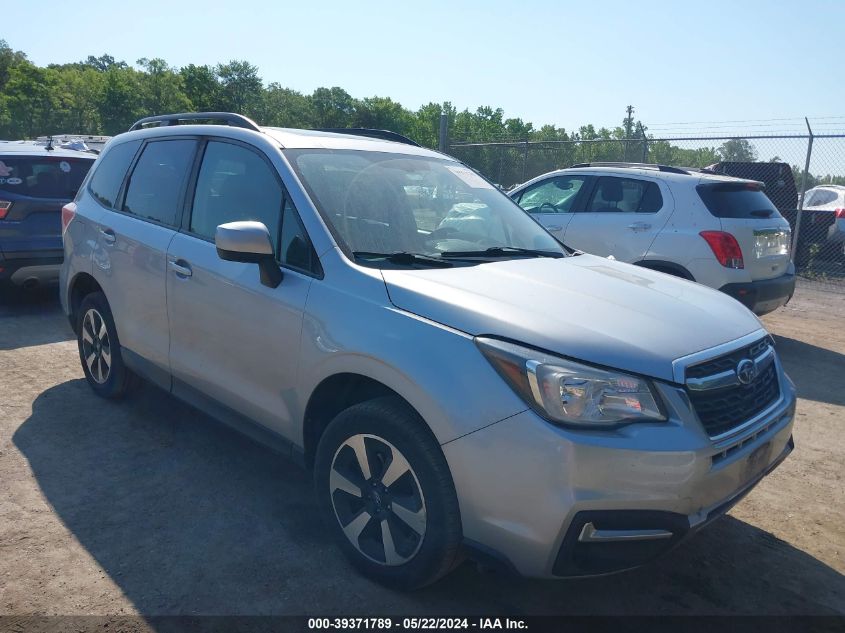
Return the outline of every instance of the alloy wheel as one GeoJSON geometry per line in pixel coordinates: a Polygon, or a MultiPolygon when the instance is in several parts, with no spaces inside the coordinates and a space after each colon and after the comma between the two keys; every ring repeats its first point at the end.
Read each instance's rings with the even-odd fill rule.
{"type": "Polygon", "coordinates": [[[93,380],[99,384],[104,384],[110,376],[112,360],[110,340],[104,319],[96,309],[90,308],[84,315],[81,332],[83,357],[85,363],[93,380]]]}
{"type": "Polygon", "coordinates": [[[382,437],[366,434],[357,434],[344,441],[334,455],[329,478],[330,494],[335,515],[347,539],[365,557],[381,565],[396,566],[408,562],[417,552],[422,544],[426,530],[426,510],[424,497],[416,474],[408,461],[396,447],[382,437]]]}

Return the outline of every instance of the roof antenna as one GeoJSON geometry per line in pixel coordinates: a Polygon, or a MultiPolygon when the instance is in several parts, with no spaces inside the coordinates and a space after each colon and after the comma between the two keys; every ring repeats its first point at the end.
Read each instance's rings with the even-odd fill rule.
{"type": "Polygon", "coordinates": [[[53,139],[52,135],[48,137],[48,142],[46,147],[45,148],[46,151],[54,151],[53,143],[53,139]]]}

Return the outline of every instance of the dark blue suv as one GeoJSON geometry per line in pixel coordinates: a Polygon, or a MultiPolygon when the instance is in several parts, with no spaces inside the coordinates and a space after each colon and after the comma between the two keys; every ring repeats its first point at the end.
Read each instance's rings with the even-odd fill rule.
{"type": "Polygon", "coordinates": [[[82,151],[53,148],[31,142],[0,142],[0,287],[9,284],[26,287],[57,282],[63,255],[61,210],[64,205],[72,200],[95,159],[96,155],[82,151]]]}

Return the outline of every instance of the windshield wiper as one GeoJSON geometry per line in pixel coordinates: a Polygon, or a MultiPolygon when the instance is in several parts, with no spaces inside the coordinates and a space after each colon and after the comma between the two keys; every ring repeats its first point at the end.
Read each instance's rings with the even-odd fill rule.
{"type": "Polygon", "coordinates": [[[444,258],[483,257],[503,258],[515,255],[522,255],[532,257],[545,257],[560,258],[566,256],[560,252],[530,249],[508,246],[497,246],[477,251],[444,251],[440,255],[444,258]]]}
{"type": "Polygon", "coordinates": [[[416,264],[433,267],[453,267],[452,263],[433,256],[426,255],[421,253],[416,253],[401,251],[385,253],[378,252],[358,251],[354,251],[353,254],[356,258],[367,259],[383,259],[389,262],[404,265],[412,265],[416,264]]]}

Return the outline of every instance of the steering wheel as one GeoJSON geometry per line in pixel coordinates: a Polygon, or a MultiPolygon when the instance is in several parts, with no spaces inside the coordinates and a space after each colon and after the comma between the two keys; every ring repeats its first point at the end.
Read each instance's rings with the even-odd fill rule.
{"type": "Polygon", "coordinates": [[[474,242],[481,245],[488,241],[490,237],[477,233],[469,232],[453,226],[445,226],[437,229],[431,233],[426,237],[426,242],[436,240],[442,237],[449,237],[449,236],[469,242],[474,242]]]}
{"type": "Polygon", "coordinates": [[[544,202],[537,208],[537,212],[542,212],[542,210],[546,207],[548,207],[552,210],[546,212],[550,213],[558,213],[559,211],[557,207],[553,204],[549,202],[544,202]]]}
{"type": "Polygon", "coordinates": [[[453,226],[443,226],[434,230],[426,236],[426,240],[438,239],[442,237],[445,237],[453,233],[458,232],[457,228],[453,226]]]}

